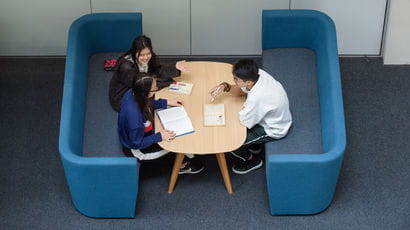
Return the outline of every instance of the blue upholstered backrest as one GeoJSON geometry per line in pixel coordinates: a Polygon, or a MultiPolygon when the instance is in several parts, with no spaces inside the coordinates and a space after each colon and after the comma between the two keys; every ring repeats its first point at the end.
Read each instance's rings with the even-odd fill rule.
{"type": "Polygon", "coordinates": [[[323,153],[330,152],[337,154],[343,154],[346,144],[344,115],[339,66],[335,26],[330,17],[318,11],[310,10],[264,10],[262,14],[262,50],[277,48],[305,48],[313,50],[316,54],[316,58],[319,96],[320,100],[320,109],[322,132],[323,153]]]}
{"type": "Polygon", "coordinates": [[[100,52],[124,52],[128,50],[134,38],[142,34],[142,17],[141,13],[97,13],[83,16],[73,22],[69,30],[67,48],[65,74],[61,119],[60,130],[60,152],[63,154],[74,154],[80,156],[82,155],[83,134],[86,103],[88,69],[89,57],[94,54],[100,52]]]}
{"type": "Polygon", "coordinates": [[[138,191],[138,172],[139,166],[135,158],[127,157],[84,157],[82,152],[85,115],[86,107],[89,57],[97,52],[125,51],[129,48],[134,38],[142,33],[142,13],[98,13],[83,16],[73,22],[69,30],[65,71],[64,89],[60,125],[59,149],[74,206],[85,215],[93,217],[133,217],[135,213],[136,202],[138,191]]]}

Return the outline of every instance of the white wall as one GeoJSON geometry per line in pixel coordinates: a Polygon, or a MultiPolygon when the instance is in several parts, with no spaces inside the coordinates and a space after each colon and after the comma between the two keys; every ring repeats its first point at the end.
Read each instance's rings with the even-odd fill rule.
{"type": "Polygon", "coordinates": [[[0,56],[21,56],[60,55],[65,55],[67,39],[67,35],[69,27],[74,20],[79,17],[90,12],[89,0],[73,0],[67,1],[45,0],[37,0],[33,1],[23,0],[1,0],[0,5],[0,56]]]}
{"type": "Polygon", "coordinates": [[[336,26],[338,43],[339,54],[354,55],[380,55],[380,50],[382,42],[382,37],[385,13],[386,5],[387,0],[303,0],[291,0],[291,9],[313,9],[321,11],[329,15],[333,20],[336,26]]]}
{"type": "MultiPolygon", "coordinates": [[[[378,55],[380,51],[385,7],[386,0],[274,0],[172,0],[72,0],[68,1],[54,0],[0,0],[0,56],[20,56],[65,55],[68,28],[73,20],[87,13],[104,12],[143,12],[143,32],[152,38],[155,51],[161,55],[260,55],[261,9],[317,9],[329,14],[335,21],[338,34],[339,54],[372,55],[378,55]]],[[[400,46],[395,45],[396,49],[390,48],[392,44],[400,44],[397,40],[402,37],[397,35],[403,29],[392,26],[389,36],[391,40],[386,46],[386,55],[390,55],[389,50],[396,50],[408,53],[400,46]]],[[[391,0],[400,3],[397,9],[402,12],[400,16],[404,16],[410,0],[391,0]]],[[[392,17],[391,24],[402,26],[403,22],[392,17]]]]}
{"type": "Polygon", "coordinates": [[[101,12],[142,12],[143,32],[146,35],[151,38],[154,50],[157,54],[164,55],[190,55],[190,13],[189,4],[190,0],[114,0],[92,0],[92,13],[101,12]]]}
{"type": "Polygon", "coordinates": [[[410,0],[390,0],[388,17],[384,45],[384,64],[410,64],[410,12],[409,14],[410,6],[410,0]]]}
{"type": "Polygon", "coordinates": [[[262,9],[289,9],[289,4],[288,0],[255,0],[251,1],[247,0],[191,0],[191,13],[192,55],[261,55],[261,47],[262,9]]]}

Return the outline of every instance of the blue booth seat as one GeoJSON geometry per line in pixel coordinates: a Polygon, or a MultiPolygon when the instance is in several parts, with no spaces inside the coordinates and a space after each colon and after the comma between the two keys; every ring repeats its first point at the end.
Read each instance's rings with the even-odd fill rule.
{"type": "Polygon", "coordinates": [[[83,146],[85,113],[86,109],[89,60],[91,55],[102,52],[124,52],[128,50],[134,38],[142,34],[142,13],[95,13],[83,16],[73,22],[69,30],[66,59],[64,86],[60,126],[59,149],[73,203],[78,210],[83,214],[90,217],[134,217],[138,192],[139,165],[136,158],[120,157],[84,157],[83,146]]]}
{"type": "MultiPolygon", "coordinates": [[[[283,54],[288,55],[296,49],[308,50],[305,58],[313,57],[313,68],[315,68],[315,80],[309,79],[305,85],[299,82],[304,81],[299,74],[290,74],[284,80],[289,86],[288,94],[294,119],[294,123],[288,136],[282,140],[270,142],[265,145],[266,151],[266,169],[267,185],[271,214],[280,215],[315,214],[327,208],[332,201],[340,170],[346,146],[346,136],[337,45],[335,26],[331,18],[323,13],[312,10],[264,10],[262,14],[262,58],[263,68],[276,77],[272,71],[282,68],[278,61],[283,55],[272,58],[272,53],[279,49],[283,54]],[[285,142],[294,150],[290,151],[282,151],[285,142]],[[309,140],[313,136],[318,140],[309,140]]],[[[293,62],[285,72],[300,68],[299,62],[293,62]]]]}

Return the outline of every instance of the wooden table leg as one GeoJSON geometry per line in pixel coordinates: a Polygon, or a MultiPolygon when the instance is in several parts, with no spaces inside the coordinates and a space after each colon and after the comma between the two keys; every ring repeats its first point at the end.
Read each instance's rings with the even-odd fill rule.
{"type": "Polygon", "coordinates": [[[179,172],[185,155],[181,153],[176,153],[176,157],[175,159],[173,168],[170,180],[168,191],[169,194],[173,192],[178,176],[178,172],[179,172]]]}
{"type": "Polygon", "coordinates": [[[224,153],[217,153],[216,156],[221,172],[222,175],[225,183],[226,188],[228,193],[231,194],[233,193],[230,178],[229,173],[227,167],[227,165],[224,153]]]}

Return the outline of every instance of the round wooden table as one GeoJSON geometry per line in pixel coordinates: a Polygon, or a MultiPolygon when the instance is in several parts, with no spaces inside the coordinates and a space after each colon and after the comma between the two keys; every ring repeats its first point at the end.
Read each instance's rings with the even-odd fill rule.
{"type": "MultiPolygon", "coordinates": [[[[170,142],[163,141],[158,144],[163,148],[177,153],[174,164],[168,189],[168,193],[172,193],[176,182],[181,164],[186,153],[195,154],[215,154],[225,183],[226,188],[229,194],[233,193],[224,153],[237,149],[243,144],[246,138],[246,127],[240,124],[239,117],[239,112],[242,108],[245,99],[244,96],[239,96],[228,93],[223,93],[212,102],[208,91],[213,87],[224,81],[234,85],[231,64],[216,62],[187,62],[186,64],[190,69],[190,73],[182,73],[180,77],[173,78],[179,82],[194,84],[190,95],[181,94],[169,91],[167,87],[156,93],[156,98],[172,99],[177,98],[182,99],[186,111],[192,122],[195,131],[193,133],[177,137],[170,142]],[[225,114],[225,126],[204,126],[204,115],[203,108],[204,104],[224,104],[225,114]]],[[[156,115],[155,120],[155,128],[157,132],[163,129],[156,115]]]]}

